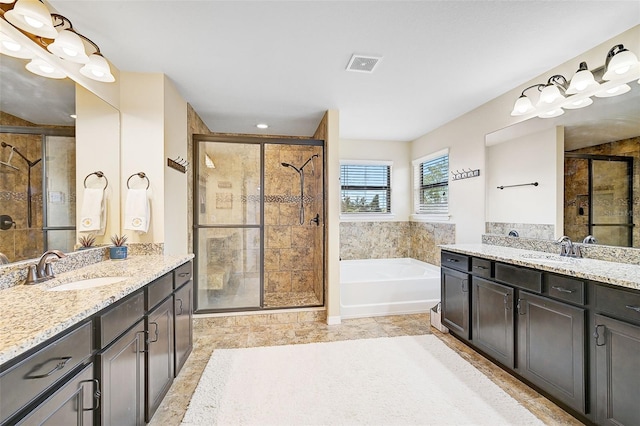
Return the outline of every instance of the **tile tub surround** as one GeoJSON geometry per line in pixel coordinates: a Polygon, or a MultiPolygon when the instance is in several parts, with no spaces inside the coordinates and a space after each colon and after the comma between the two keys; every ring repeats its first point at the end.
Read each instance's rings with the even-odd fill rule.
{"type": "Polygon", "coordinates": [[[436,265],[440,265],[440,251],[438,247],[441,244],[450,244],[455,242],[455,224],[433,222],[340,222],[340,258],[345,260],[394,258],[404,258],[408,257],[436,265]]]}
{"type": "MultiPolygon", "coordinates": [[[[640,265],[640,249],[636,248],[609,246],[594,244],[587,244],[577,243],[580,247],[583,258],[636,265],[640,265]]],[[[482,236],[482,243],[487,244],[550,253],[559,254],[561,248],[552,240],[547,240],[523,238],[517,238],[500,235],[490,235],[486,234],[482,236]]]]}
{"type": "Polygon", "coordinates": [[[108,306],[193,258],[193,255],[150,255],[148,256],[129,256],[125,261],[104,261],[69,272],[59,274],[56,278],[36,285],[20,285],[0,291],[0,304],[3,308],[0,314],[0,365],[32,348],[108,306]],[[104,276],[125,276],[132,277],[121,282],[97,288],[73,291],[46,291],[51,287],[73,281],[104,276]]]}
{"type": "Polygon", "coordinates": [[[521,249],[485,244],[455,244],[441,246],[441,249],[454,252],[537,269],[610,284],[633,289],[640,290],[640,265],[627,264],[584,258],[561,258],[567,261],[551,264],[531,258],[527,258],[522,256],[540,255],[540,251],[525,250],[521,249]]]}

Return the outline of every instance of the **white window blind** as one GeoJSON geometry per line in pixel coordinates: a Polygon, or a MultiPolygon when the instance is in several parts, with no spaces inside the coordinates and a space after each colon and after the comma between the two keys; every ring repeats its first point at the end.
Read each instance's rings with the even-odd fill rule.
{"type": "Polygon", "coordinates": [[[425,160],[419,160],[414,163],[414,188],[415,192],[414,199],[415,213],[419,214],[442,215],[448,214],[448,206],[449,190],[448,186],[449,172],[448,152],[443,155],[438,155],[425,160]]]}
{"type": "Polygon", "coordinates": [[[341,164],[341,213],[345,214],[354,213],[391,213],[391,166],[387,165],[357,164],[341,164]]]}

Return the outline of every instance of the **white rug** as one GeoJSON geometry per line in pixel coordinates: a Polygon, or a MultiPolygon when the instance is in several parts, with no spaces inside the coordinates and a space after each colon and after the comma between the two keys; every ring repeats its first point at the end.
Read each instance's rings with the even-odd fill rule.
{"type": "Polygon", "coordinates": [[[297,345],[215,350],[205,369],[183,420],[182,425],[429,425],[543,425],[537,418],[436,337],[431,335],[422,335],[297,345]]]}

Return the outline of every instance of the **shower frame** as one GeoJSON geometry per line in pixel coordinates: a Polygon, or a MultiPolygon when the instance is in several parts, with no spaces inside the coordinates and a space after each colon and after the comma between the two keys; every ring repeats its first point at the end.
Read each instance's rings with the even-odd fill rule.
{"type": "MultiPolygon", "coordinates": [[[[265,270],[264,266],[265,258],[265,161],[265,145],[284,145],[317,146],[322,148],[323,158],[320,167],[323,174],[322,186],[323,190],[322,198],[325,198],[326,182],[324,160],[326,153],[324,140],[320,140],[307,138],[267,136],[253,136],[229,134],[193,134],[193,181],[192,188],[193,194],[192,217],[193,221],[192,232],[192,250],[196,254],[199,246],[199,229],[259,229],[260,240],[261,244],[260,251],[260,269],[259,273],[260,281],[260,307],[204,309],[199,308],[199,293],[198,288],[199,272],[194,272],[194,297],[195,313],[200,314],[254,311],[267,311],[277,309],[298,309],[302,306],[270,307],[264,307],[265,285],[265,270]],[[260,144],[260,221],[259,225],[200,225],[198,216],[199,208],[200,191],[199,178],[201,170],[200,157],[200,142],[213,142],[247,144],[260,144]]],[[[323,287],[323,294],[326,293],[326,260],[322,264],[323,287]]],[[[326,231],[323,227],[322,240],[323,259],[326,259],[326,231]]],[[[199,271],[199,258],[197,255],[194,259],[194,271],[199,271]]],[[[322,305],[304,306],[305,307],[322,307],[326,302],[326,294],[322,301],[322,305]]],[[[326,218],[326,203],[322,204],[322,215],[326,218]]]]}
{"type": "MultiPolygon", "coordinates": [[[[46,147],[46,140],[47,136],[75,137],[75,127],[42,127],[20,126],[14,126],[0,125],[0,134],[16,134],[39,135],[41,136],[40,146],[42,170],[42,190],[43,204],[42,229],[43,246],[45,251],[49,249],[48,244],[48,232],[57,231],[75,231],[77,226],[48,226],[47,204],[45,200],[47,196],[47,183],[45,178],[47,174],[46,147]]],[[[30,198],[27,203],[32,203],[30,198]]]]}

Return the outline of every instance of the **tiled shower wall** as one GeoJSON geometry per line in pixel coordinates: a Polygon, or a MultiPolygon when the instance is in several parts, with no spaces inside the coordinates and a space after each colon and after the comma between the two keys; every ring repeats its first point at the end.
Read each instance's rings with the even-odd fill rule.
{"type": "Polygon", "coordinates": [[[440,265],[440,251],[438,244],[455,244],[455,225],[446,223],[408,222],[341,222],[340,227],[340,256],[342,260],[362,259],[397,258],[409,257],[436,265],[440,265]]]}
{"type": "MultiPolygon", "coordinates": [[[[10,215],[15,223],[14,227],[8,230],[0,230],[0,252],[5,254],[11,262],[36,257],[42,253],[44,245],[42,229],[43,220],[42,215],[42,161],[31,168],[31,179],[32,201],[31,205],[32,217],[31,227],[28,226],[27,215],[27,186],[28,166],[24,160],[14,153],[11,164],[18,167],[19,171],[6,166],[0,166],[0,215],[10,215]]],[[[11,145],[32,161],[41,157],[41,135],[17,134],[2,133],[2,140],[11,145]]],[[[10,126],[33,126],[33,124],[4,113],[0,113],[0,124],[10,126]]],[[[10,154],[10,148],[0,148],[0,161],[7,162],[10,154]]]]}
{"type": "Polygon", "coordinates": [[[318,214],[321,226],[323,222],[323,205],[322,148],[315,146],[268,144],[265,148],[265,248],[264,258],[265,274],[265,293],[298,293],[313,292],[321,305],[323,301],[323,228],[310,221],[318,214]],[[288,163],[300,168],[313,154],[319,154],[304,169],[304,223],[300,224],[300,176],[291,167],[284,167],[281,163],[288,163]]]}

